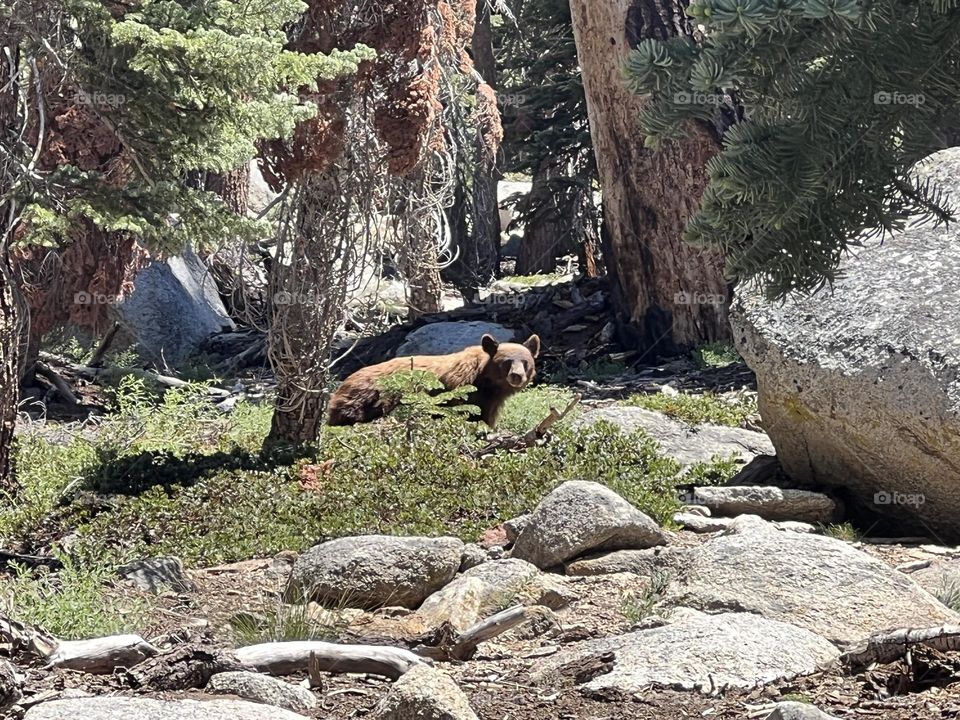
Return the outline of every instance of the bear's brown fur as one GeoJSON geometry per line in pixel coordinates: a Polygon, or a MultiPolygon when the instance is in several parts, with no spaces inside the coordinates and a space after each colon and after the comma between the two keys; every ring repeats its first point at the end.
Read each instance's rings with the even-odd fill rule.
{"type": "Polygon", "coordinates": [[[328,424],[333,425],[348,425],[371,421],[389,413],[395,408],[396,402],[382,397],[378,381],[384,376],[413,368],[433,372],[448,390],[471,384],[478,388],[468,396],[467,402],[480,408],[479,418],[493,428],[504,403],[508,397],[523,389],[535,376],[535,360],[541,347],[538,335],[532,335],[523,343],[500,343],[491,335],[484,335],[479,345],[449,355],[400,357],[361,369],[348,377],[331,397],[328,424]]]}

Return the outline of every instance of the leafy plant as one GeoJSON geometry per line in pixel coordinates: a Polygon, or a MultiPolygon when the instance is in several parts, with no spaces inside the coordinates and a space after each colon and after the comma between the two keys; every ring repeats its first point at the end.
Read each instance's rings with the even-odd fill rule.
{"type": "Polygon", "coordinates": [[[625,593],[622,599],[621,613],[632,627],[654,614],[656,607],[663,599],[672,579],[669,573],[662,571],[656,571],[651,576],[650,583],[642,594],[638,595],[631,592],[625,593]]]}

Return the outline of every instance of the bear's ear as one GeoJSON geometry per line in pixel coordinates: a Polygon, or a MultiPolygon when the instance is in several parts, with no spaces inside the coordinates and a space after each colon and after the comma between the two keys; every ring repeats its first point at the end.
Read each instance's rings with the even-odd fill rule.
{"type": "Polygon", "coordinates": [[[533,333],[523,344],[530,352],[533,357],[537,358],[539,354],[541,345],[539,336],[533,333]]]}
{"type": "Polygon", "coordinates": [[[493,356],[496,354],[499,346],[499,342],[492,335],[484,334],[481,340],[481,347],[488,355],[493,356]]]}

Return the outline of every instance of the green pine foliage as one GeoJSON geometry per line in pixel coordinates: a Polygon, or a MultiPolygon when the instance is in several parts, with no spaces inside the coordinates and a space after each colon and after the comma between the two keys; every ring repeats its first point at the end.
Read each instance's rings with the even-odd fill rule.
{"type": "Polygon", "coordinates": [[[35,23],[24,2],[24,14],[13,11],[13,32],[20,35],[22,55],[44,66],[61,68],[60,87],[68,99],[92,109],[120,140],[132,166],[132,179],[121,188],[106,181],[106,175],[68,165],[35,175],[15,188],[31,232],[22,241],[50,245],[68,237],[71,223],[84,217],[105,230],[134,232],[149,249],[177,252],[188,239],[198,247],[231,236],[253,236],[263,229],[232,215],[213,194],[189,188],[181,181],[192,170],[224,172],[243,165],[255,156],[258,140],[290,136],[296,123],[313,117],[316,107],[300,100],[298,89],[316,90],[316,83],[352,74],[361,60],[373,57],[373,50],[360,46],[350,51],[308,55],[284,50],[287,40],[284,28],[292,27],[307,6],[299,0],[221,0],[199,3],[186,0],[144,0],[121,15],[97,0],[63,0],[42,3],[45,17],[35,23]]]}
{"type": "Polygon", "coordinates": [[[629,59],[626,75],[636,92],[652,94],[641,120],[650,145],[686,132],[688,120],[714,121],[720,111],[741,104],[746,118],[724,132],[723,151],[708,164],[709,182],[698,213],[687,226],[686,240],[723,249],[730,278],[761,280],[770,296],[781,297],[791,290],[810,291],[838,278],[838,264],[845,251],[919,220],[947,221],[952,213],[935,187],[911,176],[910,169],[917,160],[948,145],[944,138],[960,126],[960,10],[956,0],[698,0],[686,10],[704,32],[700,45],[687,38],[642,42],[629,59]]]}

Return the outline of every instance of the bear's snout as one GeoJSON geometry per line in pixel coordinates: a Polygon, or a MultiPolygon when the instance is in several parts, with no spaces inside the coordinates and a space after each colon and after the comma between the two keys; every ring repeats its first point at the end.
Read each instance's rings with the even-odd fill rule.
{"type": "Polygon", "coordinates": [[[515,366],[511,368],[507,376],[507,381],[513,388],[521,388],[528,381],[522,365],[519,367],[515,366]]]}

